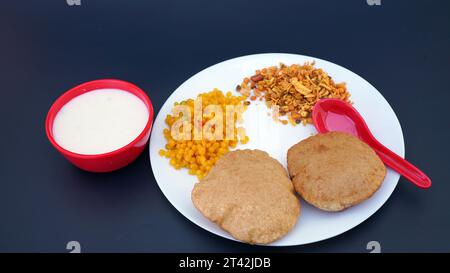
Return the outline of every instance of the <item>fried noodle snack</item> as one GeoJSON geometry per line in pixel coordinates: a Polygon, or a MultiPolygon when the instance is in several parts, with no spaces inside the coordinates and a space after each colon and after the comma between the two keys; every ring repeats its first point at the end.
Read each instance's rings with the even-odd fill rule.
{"type": "MultiPolygon", "coordinates": [[[[294,125],[299,123],[306,124],[312,123],[311,115],[312,109],[316,102],[323,98],[336,98],[349,102],[350,95],[347,90],[345,83],[335,83],[331,77],[322,69],[314,67],[315,62],[307,63],[303,65],[293,64],[288,66],[281,63],[278,67],[274,66],[257,70],[255,75],[249,78],[244,78],[243,82],[237,86],[236,90],[251,100],[261,99],[265,99],[268,107],[277,106],[281,116],[287,115],[289,121],[294,125]]],[[[288,124],[285,119],[284,124],[288,124]]]]}

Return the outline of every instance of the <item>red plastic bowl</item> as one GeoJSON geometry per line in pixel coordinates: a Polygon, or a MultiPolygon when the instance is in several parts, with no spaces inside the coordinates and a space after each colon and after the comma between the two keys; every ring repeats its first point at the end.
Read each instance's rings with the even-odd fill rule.
{"type": "Polygon", "coordinates": [[[48,112],[45,125],[47,137],[53,146],[67,159],[76,166],[84,170],[92,172],[110,172],[121,168],[129,164],[137,158],[143,151],[149,138],[154,114],[152,104],[149,98],[145,92],[136,86],[128,82],[112,79],[101,79],[87,82],[79,85],[69,90],[59,97],[53,104],[48,112]],[[58,145],[54,139],[53,134],[53,122],[55,117],[61,108],[72,99],[91,90],[110,88],[118,89],[132,93],[144,102],[148,109],[149,117],[146,125],[143,131],[132,142],[125,146],[114,151],[106,153],[91,155],[78,154],[67,150],[58,145]]]}

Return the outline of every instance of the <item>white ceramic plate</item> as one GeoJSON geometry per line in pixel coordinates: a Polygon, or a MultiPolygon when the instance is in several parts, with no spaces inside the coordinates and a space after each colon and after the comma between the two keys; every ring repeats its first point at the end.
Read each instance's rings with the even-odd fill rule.
{"type": "MultiPolygon", "coordinates": [[[[317,58],[291,54],[257,54],[237,58],[225,61],[212,66],[194,75],[175,90],[160,110],[153,126],[150,143],[150,157],[152,169],[157,182],[163,193],[176,209],[195,224],[217,235],[234,240],[230,235],[208,220],[197,211],[191,200],[191,190],[197,181],[196,177],[188,174],[186,170],[177,171],[170,166],[168,160],[158,155],[158,151],[166,144],[162,130],[166,128],[165,119],[166,115],[170,113],[174,102],[196,97],[200,93],[209,91],[215,88],[225,91],[231,91],[236,95],[235,87],[245,77],[253,75],[256,69],[276,65],[280,62],[287,64],[297,63],[302,64],[307,61],[316,61],[316,67],[322,68],[337,82],[346,81],[355,108],[361,113],[374,135],[386,146],[401,156],[404,157],[404,142],[400,124],[392,108],[379,92],[368,82],[354,73],[338,65],[317,58]]],[[[300,218],[293,230],[281,239],[271,244],[273,246],[281,246],[300,245],[315,242],[333,237],[354,228],[375,213],[387,200],[397,185],[399,178],[398,174],[389,169],[386,178],[380,189],[368,200],[356,206],[342,212],[334,213],[323,212],[309,205],[305,201],[301,200],[302,209],[300,218]]],[[[317,132],[312,125],[295,127],[274,122],[267,114],[269,111],[263,103],[252,103],[244,115],[246,131],[250,138],[249,144],[243,145],[237,145],[239,149],[247,148],[264,150],[286,166],[286,153],[290,146],[317,132]]]]}

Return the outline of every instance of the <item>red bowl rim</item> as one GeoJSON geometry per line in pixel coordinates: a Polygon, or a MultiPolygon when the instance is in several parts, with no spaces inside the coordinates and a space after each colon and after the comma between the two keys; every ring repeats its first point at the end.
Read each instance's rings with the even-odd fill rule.
{"type": "Polygon", "coordinates": [[[45,123],[46,133],[47,137],[53,146],[62,154],[73,158],[86,159],[95,159],[109,157],[117,155],[127,150],[143,139],[152,126],[154,112],[152,103],[147,94],[141,89],[132,83],[116,79],[99,79],[96,80],[85,82],[74,87],[65,92],[54,101],[47,114],[45,123]],[[128,144],[122,147],[110,152],[90,155],[86,154],[81,154],[70,151],[62,147],[55,141],[50,124],[52,124],[54,118],[63,106],[69,101],[78,96],[88,92],[103,88],[115,88],[111,87],[119,83],[121,87],[115,87],[118,89],[129,92],[136,96],[140,99],[143,100],[147,107],[149,113],[148,120],[145,127],[139,135],[132,141],[128,144]],[[73,93],[78,91],[84,88],[86,88],[86,91],[77,95],[70,99],[60,107],[58,108],[59,103],[73,93]],[[96,85],[96,88],[91,89],[85,87],[96,85]],[[53,116],[53,118],[49,117],[53,116]]]}

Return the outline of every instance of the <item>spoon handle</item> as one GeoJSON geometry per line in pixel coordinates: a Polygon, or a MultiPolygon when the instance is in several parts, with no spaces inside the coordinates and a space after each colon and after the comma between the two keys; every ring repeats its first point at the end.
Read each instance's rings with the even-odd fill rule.
{"type": "Polygon", "coordinates": [[[375,147],[375,151],[384,163],[403,176],[411,182],[421,188],[426,189],[431,186],[431,179],[424,173],[422,171],[406,160],[402,158],[384,146],[379,142],[379,147],[375,147]]]}

